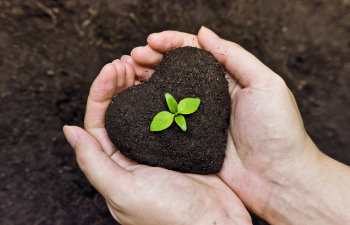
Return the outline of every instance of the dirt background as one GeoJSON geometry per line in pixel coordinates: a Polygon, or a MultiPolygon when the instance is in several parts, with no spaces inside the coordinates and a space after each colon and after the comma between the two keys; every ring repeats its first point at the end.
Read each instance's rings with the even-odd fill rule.
{"type": "MultiPolygon", "coordinates": [[[[92,81],[103,65],[129,52],[134,46],[143,45],[149,33],[170,29],[196,33],[202,24],[215,30],[223,37],[237,42],[252,52],[285,79],[296,97],[308,132],[319,147],[327,154],[346,164],[350,165],[350,61],[349,57],[350,0],[293,0],[263,0],[210,1],[200,0],[191,1],[185,0],[170,1],[112,0],[50,0],[44,1],[0,0],[0,224],[8,225],[15,224],[115,224],[99,194],[89,184],[77,166],[73,152],[64,139],[61,128],[64,124],[82,125],[87,94],[92,81]]],[[[266,224],[255,217],[254,224],[266,224]]]]}

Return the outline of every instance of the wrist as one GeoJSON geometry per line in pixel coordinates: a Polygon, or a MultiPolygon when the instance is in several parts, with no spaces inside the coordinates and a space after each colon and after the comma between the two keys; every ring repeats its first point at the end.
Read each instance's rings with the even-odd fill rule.
{"type": "Polygon", "coordinates": [[[306,153],[303,157],[299,157],[300,161],[295,161],[290,168],[289,172],[283,174],[279,181],[274,182],[270,199],[264,213],[266,220],[273,224],[345,224],[348,220],[347,216],[348,206],[350,198],[343,195],[347,193],[346,188],[350,188],[350,182],[344,185],[342,195],[339,189],[343,182],[341,178],[347,168],[345,168],[339,163],[325,155],[316,147],[311,140],[307,147],[306,153]],[[347,198],[344,202],[344,197],[347,198]]]}

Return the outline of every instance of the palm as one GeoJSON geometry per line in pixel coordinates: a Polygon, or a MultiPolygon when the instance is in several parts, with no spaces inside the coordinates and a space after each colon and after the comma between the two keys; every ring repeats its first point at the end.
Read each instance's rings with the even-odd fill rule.
{"type": "Polygon", "coordinates": [[[104,124],[105,114],[108,106],[114,95],[131,85],[135,84],[135,76],[134,72],[135,68],[126,63],[117,60],[110,64],[105,66],[92,85],[90,92],[86,111],[85,122],[85,129],[96,139],[98,147],[109,156],[108,159],[103,159],[106,164],[111,164],[110,159],[116,165],[115,174],[111,174],[108,186],[117,186],[116,190],[105,194],[100,190],[105,196],[110,210],[113,216],[119,221],[126,224],[147,224],[146,221],[150,224],[194,224],[197,220],[205,218],[211,219],[217,217],[217,211],[223,212],[222,218],[228,215],[232,218],[239,218],[239,220],[250,221],[249,215],[239,198],[231,191],[217,175],[204,175],[184,174],[168,170],[161,168],[151,167],[139,164],[126,158],[117,150],[108,137],[104,124]],[[170,216],[159,217],[159,215],[172,215],[170,216]],[[125,183],[121,182],[125,179],[125,183]],[[125,85],[118,85],[120,83],[125,85]]]}
{"type": "Polygon", "coordinates": [[[236,91],[232,95],[233,102],[231,115],[229,136],[234,144],[230,146],[229,151],[236,151],[238,156],[245,168],[259,174],[263,174],[268,171],[280,169],[279,165],[283,164],[285,157],[295,149],[302,149],[303,143],[298,140],[305,140],[307,136],[303,128],[302,120],[295,106],[293,98],[289,93],[287,88],[284,88],[284,84],[278,83],[282,80],[276,80],[274,85],[270,83],[266,84],[262,83],[257,87],[236,88],[236,91]],[[277,94],[280,98],[274,98],[277,94]]]}
{"type": "Polygon", "coordinates": [[[249,221],[249,215],[241,202],[238,198],[217,176],[213,175],[204,176],[188,174],[183,174],[160,168],[139,165],[133,169],[133,185],[129,187],[128,195],[124,196],[128,201],[122,206],[123,210],[123,214],[118,213],[118,203],[121,199],[109,201],[110,210],[114,216],[125,222],[124,215],[134,215],[130,224],[138,224],[138,221],[149,221],[149,223],[144,222],[141,224],[194,224],[199,218],[207,218],[210,220],[216,208],[228,213],[231,218],[244,218],[244,220],[249,221]],[[159,217],[159,215],[173,215],[168,217],[159,217]],[[149,218],[154,218],[157,220],[149,220],[149,218]]]}

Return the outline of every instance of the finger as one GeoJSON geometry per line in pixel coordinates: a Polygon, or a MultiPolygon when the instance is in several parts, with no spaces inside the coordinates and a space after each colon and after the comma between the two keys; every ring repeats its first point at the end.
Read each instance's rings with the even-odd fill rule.
{"type": "Polygon", "coordinates": [[[197,39],[197,36],[195,35],[182,32],[174,31],[163,31],[163,32],[151,34],[148,38],[147,41],[150,47],[154,50],[160,53],[164,53],[172,50],[179,47],[190,46],[199,48],[200,46],[197,39]]]}
{"type": "Polygon", "coordinates": [[[132,66],[135,72],[136,78],[137,79],[140,81],[145,81],[149,79],[153,73],[154,71],[154,69],[147,67],[142,66],[136,63],[131,56],[125,55],[123,57],[122,55],[121,61],[124,63],[126,63],[132,66]]]}
{"type": "Polygon", "coordinates": [[[115,91],[117,84],[117,72],[116,67],[112,64],[106,64],[101,71],[94,81],[91,87],[90,92],[88,97],[87,106],[85,117],[85,128],[88,130],[95,128],[104,128],[104,118],[108,105],[114,96],[115,95],[115,91]]]}
{"type": "Polygon", "coordinates": [[[90,182],[107,200],[110,196],[123,197],[127,190],[131,178],[128,172],[119,165],[112,161],[105,152],[102,151],[102,148],[96,139],[79,127],[64,126],[63,131],[68,141],[74,149],[79,166],[90,182]]]}
{"type": "Polygon", "coordinates": [[[161,61],[163,54],[160,53],[154,50],[148,45],[146,45],[146,46],[134,48],[131,52],[131,56],[137,64],[141,65],[142,66],[153,68],[161,61]]]}
{"type": "Polygon", "coordinates": [[[111,142],[105,129],[105,116],[108,106],[115,94],[118,78],[117,79],[118,73],[115,64],[108,64],[104,66],[100,73],[92,84],[87,102],[87,104],[84,122],[85,129],[102,143],[104,151],[109,155],[113,154],[116,150],[115,146],[111,142]]]}
{"type": "Polygon", "coordinates": [[[113,61],[113,65],[115,66],[117,73],[117,80],[116,84],[115,95],[119,94],[120,92],[124,90],[126,83],[126,69],[123,63],[118,59],[113,61]]]}
{"type": "Polygon", "coordinates": [[[138,165],[139,164],[135,161],[128,158],[123,155],[122,155],[120,151],[115,151],[110,157],[111,159],[123,168],[128,171],[131,171],[134,165],[138,165]]]}
{"type": "Polygon", "coordinates": [[[250,53],[241,47],[237,44],[220,38],[212,31],[207,28],[203,27],[199,30],[198,39],[201,47],[212,53],[232,76],[237,80],[239,84],[243,87],[258,85],[260,82],[278,75],[276,74],[250,53]]]}
{"type": "Polygon", "coordinates": [[[127,88],[133,86],[135,81],[135,72],[133,68],[130,64],[126,63],[124,64],[126,71],[126,81],[125,88],[127,88]]]}

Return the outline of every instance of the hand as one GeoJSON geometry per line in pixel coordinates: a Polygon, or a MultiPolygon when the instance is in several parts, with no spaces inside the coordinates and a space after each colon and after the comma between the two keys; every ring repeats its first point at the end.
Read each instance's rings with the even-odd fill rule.
{"type": "MultiPolygon", "coordinates": [[[[349,198],[345,201],[341,194],[333,193],[340,189],[337,185],[330,185],[326,188],[322,189],[331,176],[335,181],[344,179],[344,174],[349,177],[349,168],[334,162],[319,151],[305,131],[297,105],[293,96],[283,80],[251,54],[236,44],[222,39],[207,28],[203,28],[199,31],[197,39],[193,35],[172,31],[167,31],[150,35],[147,46],[135,48],[132,52],[132,58],[124,59],[135,67],[140,76],[148,77],[141,68],[148,67],[152,68],[162,59],[162,54],[174,48],[186,45],[204,48],[214,54],[227,72],[232,103],[232,107],[225,162],[219,175],[251,210],[271,223],[288,224],[293,223],[300,224],[319,223],[341,224],[341,220],[332,215],[338,215],[342,219],[347,217],[346,209],[349,204],[349,198]],[[332,168],[332,175],[327,175],[321,167],[332,168]],[[327,200],[327,192],[333,194],[331,199],[327,200]]],[[[341,187],[343,193],[349,193],[345,187],[350,187],[349,179],[341,187]]]]}
{"type": "MultiPolygon", "coordinates": [[[[116,60],[104,67],[92,85],[88,99],[85,120],[85,130],[78,127],[64,126],[64,132],[68,141],[74,148],[79,166],[92,184],[105,198],[109,209],[114,218],[121,224],[173,224],[251,224],[250,216],[242,203],[226,184],[216,175],[204,175],[184,174],[160,168],[141,165],[124,157],[109,140],[105,127],[104,120],[107,107],[114,96],[128,87],[138,83],[140,76],[135,76],[135,70],[140,72],[140,68],[133,68],[129,63],[116,60]]],[[[129,57],[125,55],[124,60],[129,57]]]]}

